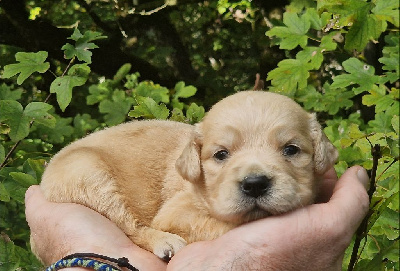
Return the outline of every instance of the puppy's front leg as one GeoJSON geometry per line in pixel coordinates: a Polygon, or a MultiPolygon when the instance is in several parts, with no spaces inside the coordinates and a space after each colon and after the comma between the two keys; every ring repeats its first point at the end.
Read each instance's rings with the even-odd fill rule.
{"type": "Polygon", "coordinates": [[[179,235],[145,226],[136,227],[135,232],[131,235],[127,235],[135,244],[152,252],[157,256],[167,262],[181,249],[188,243],[181,237],[179,235]]]}

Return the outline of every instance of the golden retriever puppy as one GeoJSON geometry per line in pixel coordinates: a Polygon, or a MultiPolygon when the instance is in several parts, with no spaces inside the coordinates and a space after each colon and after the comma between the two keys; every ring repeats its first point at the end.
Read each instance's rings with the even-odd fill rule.
{"type": "Polygon", "coordinates": [[[286,212],[313,203],[318,185],[318,179],[337,160],[337,151],[323,133],[314,115],[306,112],[290,98],[277,94],[260,91],[243,91],[228,97],[213,106],[202,122],[195,126],[171,121],[134,121],[97,132],[75,142],[61,150],[50,162],[42,178],[41,186],[47,199],[58,202],[72,202],[85,205],[99,212],[117,224],[135,244],[167,260],[188,243],[216,238],[234,227],[250,221],[286,212]]]}

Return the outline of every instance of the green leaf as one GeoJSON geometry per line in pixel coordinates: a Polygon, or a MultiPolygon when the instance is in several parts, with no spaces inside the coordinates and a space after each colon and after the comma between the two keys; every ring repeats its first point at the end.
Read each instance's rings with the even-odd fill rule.
{"type": "Polygon", "coordinates": [[[317,6],[316,5],[316,3],[312,0],[292,0],[289,5],[288,5],[284,8],[288,11],[298,12],[302,12],[305,8],[306,9],[317,6]]]}
{"type": "Polygon", "coordinates": [[[386,25],[382,23],[382,21],[377,19],[374,15],[360,15],[356,20],[349,30],[345,38],[345,49],[350,51],[355,49],[360,52],[366,47],[367,43],[371,40],[377,39],[380,35],[385,29],[386,25]]]}
{"type": "Polygon", "coordinates": [[[335,21],[334,28],[338,29],[349,28],[348,32],[345,37],[345,49],[350,51],[355,49],[361,52],[370,40],[377,39],[382,32],[386,29],[387,23],[379,19],[373,14],[370,13],[372,4],[366,1],[360,0],[319,0],[317,3],[317,9],[319,12],[326,11],[334,14],[334,19],[335,21]]]}
{"type": "Polygon", "coordinates": [[[189,107],[186,112],[186,116],[190,123],[196,123],[200,121],[201,121],[205,114],[205,110],[204,107],[200,106],[199,107],[196,103],[192,103],[189,107]]]}
{"type": "Polygon", "coordinates": [[[134,105],[134,109],[130,111],[128,115],[131,117],[138,118],[154,119],[154,118],[163,120],[167,119],[169,115],[169,111],[165,104],[157,104],[152,98],[148,97],[136,97],[137,103],[139,105],[135,106],[134,105]]]}
{"type": "Polygon", "coordinates": [[[281,49],[286,49],[290,50],[295,48],[300,45],[303,49],[307,45],[308,37],[306,35],[311,25],[309,19],[304,15],[300,17],[295,13],[285,12],[283,16],[283,23],[287,26],[281,27],[283,26],[277,26],[266,32],[267,36],[271,37],[275,36],[281,39],[279,43],[281,49]]]}
{"type": "Polygon", "coordinates": [[[357,94],[367,91],[371,90],[373,88],[374,84],[381,83],[382,79],[378,76],[374,75],[375,71],[374,67],[366,64],[362,62],[356,58],[350,58],[342,63],[344,70],[349,73],[345,74],[339,75],[333,78],[332,88],[343,88],[348,86],[357,84],[359,86],[355,88],[352,90],[357,94]]]}
{"type": "Polygon", "coordinates": [[[347,91],[346,89],[340,88],[335,89],[330,87],[329,83],[325,83],[323,89],[324,87],[324,92],[322,93],[316,91],[314,87],[308,86],[304,90],[299,92],[301,96],[297,99],[301,102],[303,102],[306,109],[318,112],[326,112],[331,115],[336,115],[340,109],[346,109],[350,108],[353,104],[352,98],[354,97],[354,93],[351,91],[347,91]]]}
{"type": "Polygon", "coordinates": [[[182,110],[183,109],[181,109],[174,107],[175,108],[171,111],[171,115],[169,119],[170,120],[181,122],[185,122],[186,120],[186,118],[182,110]]]}
{"type": "Polygon", "coordinates": [[[55,127],[56,121],[56,119],[50,114],[47,112],[53,108],[53,106],[46,103],[40,102],[30,102],[26,107],[23,114],[32,120],[37,124],[41,124],[51,128],[55,127]]]}
{"type": "Polygon", "coordinates": [[[387,71],[386,74],[391,83],[395,82],[395,81],[399,80],[400,72],[400,64],[399,60],[400,56],[399,51],[400,53],[400,37],[398,33],[396,34],[390,34],[385,37],[386,46],[382,49],[383,57],[378,59],[380,63],[384,64],[382,68],[387,71]]]}
{"type": "Polygon", "coordinates": [[[5,159],[5,149],[3,145],[1,143],[0,145],[0,165],[5,159]]]}
{"type": "Polygon", "coordinates": [[[19,262],[18,256],[16,255],[14,247],[15,247],[13,242],[11,241],[6,241],[6,238],[0,238],[0,261],[1,265],[4,270],[18,270],[19,262]]]}
{"type": "Polygon", "coordinates": [[[168,89],[157,84],[155,84],[151,82],[141,82],[136,88],[133,92],[136,95],[144,97],[149,97],[153,99],[156,103],[160,103],[161,102],[166,104],[169,103],[169,91],[168,89]]]}
{"type": "Polygon", "coordinates": [[[368,225],[367,232],[369,232],[376,222],[380,217],[385,210],[395,199],[397,196],[398,195],[394,194],[389,197],[388,198],[379,200],[377,203],[374,203],[373,213],[370,216],[368,225]]]}
{"type": "MultiPolygon", "coordinates": [[[[17,270],[39,270],[43,267],[36,258],[31,252],[16,245],[15,245],[13,241],[8,240],[8,236],[6,234],[2,234],[0,241],[0,265],[2,270],[8,270],[12,271],[17,270]]],[[[17,239],[21,240],[22,234],[28,235],[26,234],[26,230],[24,225],[18,224],[19,226],[17,232],[13,232],[17,235],[11,237],[17,239]]],[[[21,221],[20,224],[26,221],[21,221]]],[[[19,216],[23,214],[18,213],[19,216]]],[[[13,206],[12,204],[7,206],[13,206]]],[[[9,232],[9,229],[6,230],[9,232]]]]}
{"type": "Polygon", "coordinates": [[[30,187],[32,185],[37,185],[38,183],[38,181],[32,176],[28,174],[20,172],[11,172],[10,175],[14,180],[22,186],[26,188],[30,187]]]}
{"type": "Polygon", "coordinates": [[[311,29],[312,28],[316,30],[322,30],[328,22],[332,15],[326,12],[322,13],[321,16],[318,13],[316,9],[312,8],[308,8],[304,14],[303,16],[310,22],[311,29]]]}
{"type": "Polygon", "coordinates": [[[36,159],[28,158],[26,162],[24,165],[27,163],[28,166],[24,167],[24,172],[34,175],[38,181],[40,181],[44,171],[46,163],[46,160],[37,158],[36,159]]]}
{"type": "Polygon", "coordinates": [[[193,86],[185,86],[185,83],[181,81],[182,82],[178,82],[175,86],[175,94],[173,95],[172,104],[173,108],[177,108],[178,109],[183,110],[184,106],[184,103],[180,102],[179,99],[180,98],[188,98],[194,96],[197,91],[197,89],[193,86]]]}
{"type": "Polygon", "coordinates": [[[93,105],[102,101],[110,97],[111,95],[111,90],[108,80],[97,85],[91,85],[89,88],[89,93],[91,94],[86,97],[86,101],[88,105],[93,105]]]}
{"type": "Polygon", "coordinates": [[[55,143],[60,144],[65,142],[65,137],[69,137],[73,134],[74,130],[72,126],[70,125],[72,121],[72,118],[62,118],[58,116],[56,116],[56,124],[54,128],[43,127],[37,128],[40,137],[50,143],[55,143]]]}
{"type": "Polygon", "coordinates": [[[107,38],[107,36],[103,36],[101,35],[102,33],[94,31],[85,31],[85,32],[82,37],[80,37],[77,39],[72,38],[78,43],[76,44],[87,42],[96,40],[103,39],[107,38]]]}
{"type": "Polygon", "coordinates": [[[70,59],[76,56],[78,60],[83,61],[89,64],[91,63],[92,52],[89,50],[98,48],[98,46],[89,41],[106,38],[105,36],[101,36],[100,32],[86,31],[83,36],[78,29],[75,29],[74,32],[70,38],[71,39],[76,41],[75,46],[68,43],[64,45],[61,49],[65,51],[64,54],[66,59],[70,59]]]}
{"type": "MultiPolygon", "coordinates": [[[[398,226],[399,220],[399,213],[387,207],[384,210],[375,223],[381,227],[376,227],[374,228],[378,230],[378,233],[384,234],[389,240],[393,240],[397,238],[399,234],[399,232],[395,230],[398,226]]],[[[371,231],[372,234],[374,234],[373,228],[371,231]]],[[[394,197],[396,196],[395,194],[394,197]]]]}
{"type": "Polygon", "coordinates": [[[4,67],[3,78],[9,78],[19,73],[17,80],[17,84],[21,85],[27,78],[35,72],[44,73],[49,69],[50,65],[48,62],[44,62],[49,54],[45,51],[40,51],[36,53],[17,52],[15,56],[17,61],[21,63],[7,65],[4,67]]]}
{"type": "Polygon", "coordinates": [[[91,60],[92,52],[88,50],[98,48],[94,43],[81,44],[81,45],[75,47],[67,42],[61,49],[66,51],[64,53],[66,59],[70,59],[76,56],[80,61],[83,61],[89,64],[91,64],[91,60]]]}
{"type": "Polygon", "coordinates": [[[83,85],[86,82],[88,74],[90,73],[90,68],[85,64],[77,64],[72,66],[68,72],[66,76],[56,78],[50,86],[50,93],[56,93],[57,97],[57,101],[62,111],[65,111],[66,108],[70,103],[72,99],[72,91],[74,87],[83,85]]]}
{"type": "Polygon", "coordinates": [[[375,105],[375,111],[376,113],[381,112],[392,106],[395,102],[395,100],[389,95],[387,95],[386,91],[385,86],[376,86],[371,90],[370,90],[368,95],[364,95],[362,98],[362,103],[365,105],[370,106],[375,105]]]}
{"type": "Polygon", "coordinates": [[[134,72],[136,73],[126,75],[125,80],[126,78],[126,83],[124,85],[125,88],[129,89],[133,89],[137,87],[139,83],[138,83],[140,75],[138,72],[134,72]]]}
{"type": "Polygon", "coordinates": [[[188,98],[194,96],[197,91],[196,87],[192,86],[185,86],[185,84],[182,80],[175,85],[175,91],[174,98],[188,98]]]}
{"type": "Polygon", "coordinates": [[[307,86],[307,87],[303,89],[296,92],[296,100],[299,102],[303,103],[304,108],[307,110],[311,110],[315,112],[320,112],[325,110],[325,105],[322,101],[322,93],[316,90],[314,86],[310,85],[307,86]]]}
{"type": "Polygon", "coordinates": [[[383,111],[385,112],[380,112],[375,115],[375,119],[368,122],[369,126],[370,126],[372,131],[375,132],[377,132],[388,133],[392,131],[392,125],[391,120],[392,122],[393,115],[386,111],[387,112],[383,111]]]}
{"type": "Polygon", "coordinates": [[[359,147],[355,146],[351,146],[347,144],[342,147],[344,147],[340,152],[340,156],[339,160],[347,161],[349,163],[353,162],[358,163],[360,163],[365,160],[365,155],[359,147]]]}
{"type": "Polygon", "coordinates": [[[0,201],[5,202],[9,202],[10,200],[10,195],[7,190],[1,182],[0,183],[0,201]]]}
{"type": "Polygon", "coordinates": [[[29,119],[23,116],[23,108],[21,104],[17,101],[5,100],[0,100],[0,121],[3,121],[10,126],[10,131],[9,135],[12,141],[17,141],[24,138],[29,134],[29,119]]]}
{"type": "Polygon", "coordinates": [[[393,266],[390,269],[390,264],[393,264],[393,262],[398,262],[399,250],[399,245],[398,241],[389,241],[383,237],[374,237],[369,239],[367,245],[364,250],[367,255],[365,259],[360,260],[356,265],[354,271],[379,270],[398,270],[398,267],[393,266]]]}
{"type": "Polygon", "coordinates": [[[104,118],[107,125],[111,126],[119,124],[125,121],[127,115],[133,103],[133,98],[127,98],[124,91],[114,91],[112,98],[112,100],[103,100],[99,105],[99,111],[106,114],[104,118]]]}
{"type": "Polygon", "coordinates": [[[4,83],[0,85],[0,100],[16,100],[20,99],[23,91],[22,89],[18,89],[12,90],[11,89],[9,86],[4,83]]]}
{"type": "Polygon", "coordinates": [[[73,34],[68,38],[76,41],[78,41],[78,40],[83,38],[83,36],[79,30],[80,29],[75,28],[73,34]]]}
{"type": "Polygon", "coordinates": [[[33,102],[27,105],[24,111],[21,104],[16,101],[8,100],[0,100],[0,121],[3,121],[10,126],[10,131],[9,135],[12,141],[16,141],[20,140],[28,136],[29,132],[30,122],[34,120],[38,123],[43,124],[50,127],[54,126],[54,120],[50,114],[46,112],[52,108],[52,106],[45,103],[39,102],[33,102]]]}
{"type": "Polygon", "coordinates": [[[369,4],[362,0],[334,0],[336,1],[328,0],[320,0],[318,1],[317,2],[317,10],[320,12],[324,10],[328,11],[329,12],[336,13],[342,17],[346,17],[344,18],[347,19],[347,17],[352,17],[358,12],[361,10],[365,11],[369,9],[369,4]]]}
{"type": "Polygon", "coordinates": [[[324,85],[325,91],[325,95],[323,95],[323,98],[322,103],[326,105],[327,112],[331,115],[336,115],[339,111],[341,109],[349,109],[353,104],[354,93],[341,88],[333,89],[327,84],[324,85]]]}
{"type": "Polygon", "coordinates": [[[88,114],[77,114],[74,119],[73,123],[74,127],[74,135],[79,138],[84,136],[88,134],[88,132],[92,131],[96,128],[99,127],[99,123],[96,119],[92,119],[90,115],[88,114]]]}
{"type": "Polygon", "coordinates": [[[303,63],[308,63],[307,68],[308,70],[315,69],[313,70],[319,69],[323,61],[323,55],[321,49],[318,47],[307,47],[301,51],[297,53],[296,58],[297,59],[301,61],[303,63]]]}
{"type": "Polygon", "coordinates": [[[273,85],[275,91],[286,93],[290,95],[293,95],[297,89],[301,89],[307,87],[307,79],[309,76],[308,68],[309,70],[309,64],[305,63],[298,59],[286,59],[278,62],[278,67],[268,73],[267,80],[271,80],[271,84],[273,85]]]}
{"type": "Polygon", "coordinates": [[[330,51],[332,51],[336,49],[337,47],[337,43],[332,39],[340,32],[336,31],[333,31],[329,33],[329,34],[322,37],[320,46],[319,47],[321,50],[321,52],[330,51]]]}
{"type": "Polygon", "coordinates": [[[385,20],[393,24],[397,27],[399,27],[399,12],[398,7],[399,9],[399,4],[398,0],[378,0],[374,3],[376,3],[375,7],[371,10],[376,16],[377,18],[381,20],[385,20]]]}
{"type": "Polygon", "coordinates": [[[119,82],[122,81],[129,72],[131,69],[132,65],[129,63],[125,63],[127,64],[122,65],[114,76],[113,79],[113,83],[119,82]]]}
{"type": "Polygon", "coordinates": [[[349,125],[348,136],[352,139],[356,139],[365,138],[366,136],[366,134],[364,132],[360,131],[359,125],[353,123],[349,125]]]}

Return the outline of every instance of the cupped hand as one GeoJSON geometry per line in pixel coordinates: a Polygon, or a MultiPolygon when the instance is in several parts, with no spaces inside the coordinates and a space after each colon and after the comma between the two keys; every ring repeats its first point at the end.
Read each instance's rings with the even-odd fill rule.
{"type": "Polygon", "coordinates": [[[134,245],[128,237],[112,222],[100,214],[82,205],[70,203],[56,203],[48,202],[44,197],[39,186],[33,186],[28,189],[25,196],[26,208],[26,217],[31,230],[31,240],[33,241],[35,253],[41,258],[45,265],[49,265],[72,253],[95,253],[104,255],[115,258],[127,257],[132,265],[141,270],[165,270],[166,264],[153,254],[134,245]]]}
{"type": "Polygon", "coordinates": [[[352,236],[368,211],[369,201],[366,191],[368,179],[365,169],[358,166],[348,169],[338,181],[333,169],[329,170],[324,177],[318,204],[311,205],[283,215],[271,217],[253,222],[236,228],[217,239],[212,241],[194,243],[186,247],[173,257],[167,269],[176,271],[185,270],[288,270],[305,270],[309,271],[316,270],[340,270],[345,250],[350,243],[352,236]]]}

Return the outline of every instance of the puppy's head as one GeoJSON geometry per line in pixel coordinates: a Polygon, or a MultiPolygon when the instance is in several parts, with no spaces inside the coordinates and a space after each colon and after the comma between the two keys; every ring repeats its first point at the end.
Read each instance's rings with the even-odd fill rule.
{"type": "Polygon", "coordinates": [[[334,164],[337,158],[337,151],[323,133],[315,115],[307,113],[296,103],[289,98],[278,94],[259,91],[244,91],[225,98],[214,106],[207,114],[203,121],[196,127],[197,131],[192,140],[176,163],[176,167],[183,177],[200,187],[212,215],[221,220],[239,224],[271,215],[283,213],[299,207],[312,203],[315,195],[317,179],[330,167],[334,164]]]}

